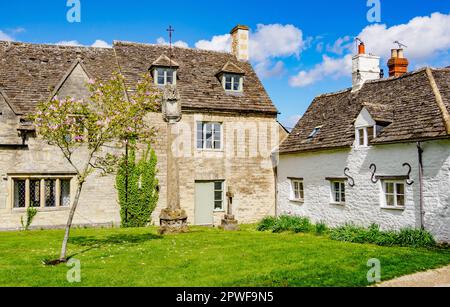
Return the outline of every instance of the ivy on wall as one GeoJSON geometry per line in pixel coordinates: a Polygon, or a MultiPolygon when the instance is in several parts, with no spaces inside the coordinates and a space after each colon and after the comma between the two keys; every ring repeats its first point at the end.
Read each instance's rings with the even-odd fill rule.
{"type": "Polygon", "coordinates": [[[116,187],[118,192],[119,202],[121,209],[121,215],[122,227],[145,227],[151,222],[151,215],[156,207],[159,197],[157,173],[157,158],[155,153],[150,144],[140,160],[136,163],[136,150],[133,148],[123,157],[120,163],[116,179],[116,187]]]}

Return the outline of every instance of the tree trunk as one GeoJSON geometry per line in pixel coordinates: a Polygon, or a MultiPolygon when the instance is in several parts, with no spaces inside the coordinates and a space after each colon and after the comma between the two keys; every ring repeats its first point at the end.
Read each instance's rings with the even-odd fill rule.
{"type": "Polygon", "coordinates": [[[70,232],[72,225],[73,220],[79,201],[79,200],[84,182],[80,182],[78,186],[74,202],[71,209],[65,230],[65,235],[62,244],[61,253],[59,261],[61,262],[65,262],[67,261],[66,257],[67,251],[67,245],[69,238],[70,232]]]}

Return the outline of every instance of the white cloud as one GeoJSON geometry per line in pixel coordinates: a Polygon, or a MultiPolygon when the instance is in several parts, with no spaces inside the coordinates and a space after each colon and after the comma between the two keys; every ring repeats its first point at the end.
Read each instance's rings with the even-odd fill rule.
{"type": "Polygon", "coordinates": [[[327,51],[333,53],[340,55],[344,54],[344,52],[346,52],[351,49],[351,46],[353,46],[352,40],[350,36],[345,36],[345,37],[337,39],[333,45],[327,44],[327,51]]]}
{"type": "MultiPolygon", "coordinates": [[[[450,46],[450,14],[433,13],[429,16],[419,17],[415,17],[407,23],[388,27],[382,24],[376,24],[368,26],[361,31],[358,37],[363,40],[366,46],[366,52],[377,55],[382,57],[382,64],[388,60],[390,56],[390,50],[395,47],[394,41],[399,41],[406,45],[405,55],[411,62],[410,68],[414,69],[435,63],[439,66],[447,65],[441,59],[448,57],[450,46]]],[[[339,54],[345,54],[340,58],[333,58],[323,55],[323,61],[309,70],[300,71],[297,75],[290,78],[290,85],[294,87],[304,87],[329,77],[334,78],[351,75],[351,55],[354,51],[350,37],[346,36],[337,40],[333,45],[327,45],[327,51],[339,54]]]]}
{"type": "MultiPolygon", "coordinates": [[[[76,40],[68,40],[66,41],[60,41],[56,43],[55,44],[55,45],[62,46],[83,47],[87,47],[76,40]]],[[[106,42],[106,41],[98,39],[91,45],[90,46],[90,47],[105,48],[111,48],[111,45],[106,42]]]]}
{"type": "MultiPolygon", "coordinates": [[[[180,40],[173,43],[173,46],[178,47],[185,48],[189,48],[189,47],[188,43],[185,42],[180,40]]],[[[169,45],[169,41],[168,43],[164,38],[161,37],[157,39],[157,44],[164,45],[169,45]]]]}
{"type": "Polygon", "coordinates": [[[299,57],[302,50],[304,49],[305,43],[303,39],[303,34],[301,30],[292,25],[288,25],[274,24],[268,25],[258,24],[255,32],[250,36],[250,55],[252,60],[257,61],[263,61],[270,58],[285,57],[295,56],[299,57]]]}
{"type": "MultiPolygon", "coordinates": [[[[258,75],[263,78],[278,76],[285,72],[284,63],[278,59],[294,56],[299,57],[301,53],[306,46],[307,42],[303,40],[303,32],[299,29],[292,25],[271,24],[267,25],[262,24],[258,24],[256,30],[250,33],[250,60],[255,64],[258,75]]],[[[204,40],[198,41],[194,46],[199,49],[227,52],[231,52],[231,47],[232,39],[230,34],[212,36],[212,40],[204,40]]]]}
{"type": "Polygon", "coordinates": [[[102,40],[97,40],[90,46],[100,48],[111,48],[111,45],[106,42],[102,40]]]}
{"type": "Polygon", "coordinates": [[[450,14],[433,13],[431,16],[417,17],[411,20],[406,24],[397,25],[389,28],[385,25],[377,24],[369,26],[362,30],[358,37],[362,39],[365,43],[367,52],[381,56],[385,59],[390,58],[390,49],[395,46],[392,42],[399,41],[408,46],[405,51],[407,58],[413,61],[424,61],[431,60],[438,52],[447,51],[450,47],[450,14]]]}
{"type": "Polygon", "coordinates": [[[75,46],[79,47],[80,46],[84,46],[77,41],[75,40],[71,40],[69,41],[60,41],[56,43],[55,44],[55,45],[62,46],[75,46]]]}
{"type": "Polygon", "coordinates": [[[198,41],[195,45],[195,47],[199,49],[216,51],[225,52],[230,52],[231,50],[231,35],[229,34],[225,34],[223,35],[219,35],[215,36],[210,40],[202,40],[198,41]]]}
{"type": "Polygon", "coordinates": [[[0,30],[0,41],[14,41],[14,39],[10,36],[4,32],[0,30]]]}
{"type": "Polygon", "coordinates": [[[324,55],[321,63],[317,64],[315,67],[310,70],[306,70],[300,71],[297,75],[290,78],[289,83],[292,87],[305,87],[315,83],[326,78],[330,77],[336,79],[343,76],[347,76],[351,75],[352,61],[352,56],[353,55],[349,54],[342,58],[332,58],[328,56],[324,55]]]}
{"type": "Polygon", "coordinates": [[[260,78],[268,78],[280,76],[284,74],[286,70],[285,71],[285,67],[284,62],[280,61],[278,61],[274,64],[270,61],[264,61],[256,64],[255,67],[256,72],[260,78]]]}

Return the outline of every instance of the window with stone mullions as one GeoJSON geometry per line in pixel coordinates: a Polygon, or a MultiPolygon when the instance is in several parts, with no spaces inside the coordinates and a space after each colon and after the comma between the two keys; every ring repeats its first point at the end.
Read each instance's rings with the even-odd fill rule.
{"type": "Polygon", "coordinates": [[[56,180],[54,179],[46,179],[45,182],[45,206],[48,207],[56,207],[56,180]]]}
{"type": "Polygon", "coordinates": [[[26,180],[15,180],[14,183],[14,208],[25,208],[26,204],[26,180]]]}

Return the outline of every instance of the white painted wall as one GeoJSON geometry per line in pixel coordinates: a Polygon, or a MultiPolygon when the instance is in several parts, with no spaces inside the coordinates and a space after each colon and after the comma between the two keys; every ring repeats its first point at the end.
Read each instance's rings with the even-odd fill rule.
{"type": "MultiPolygon", "coordinates": [[[[378,224],[385,230],[391,229],[396,230],[407,227],[420,227],[418,160],[416,144],[398,144],[336,151],[326,151],[311,153],[281,155],[278,173],[278,215],[286,214],[309,217],[315,222],[323,221],[332,227],[352,223],[363,226],[369,226],[374,223],[378,224]],[[376,184],[371,182],[371,172],[369,168],[372,163],[377,164],[377,175],[406,175],[409,169],[402,167],[403,163],[409,163],[413,168],[411,178],[416,182],[411,186],[406,185],[406,205],[404,210],[390,210],[381,208],[381,202],[383,195],[381,191],[381,180],[376,184]],[[346,184],[346,204],[343,206],[331,204],[330,189],[330,183],[324,178],[329,177],[343,177],[345,167],[349,167],[356,184],[353,188],[346,184]],[[290,181],[288,177],[304,178],[305,200],[303,204],[290,201],[290,181]]],[[[423,142],[424,154],[424,169],[425,227],[440,241],[450,242],[450,140],[423,142]]]]}

